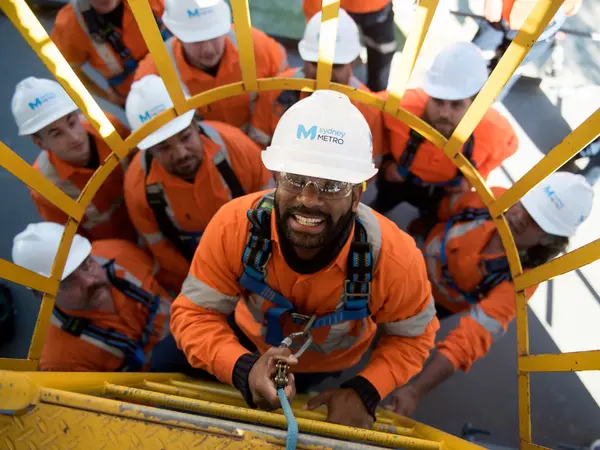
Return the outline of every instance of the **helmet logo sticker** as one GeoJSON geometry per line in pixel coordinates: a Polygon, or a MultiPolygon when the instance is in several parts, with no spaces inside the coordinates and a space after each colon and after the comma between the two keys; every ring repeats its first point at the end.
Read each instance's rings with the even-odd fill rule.
{"type": "Polygon", "coordinates": [[[565,206],[561,199],[557,196],[556,192],[549,186],[545,186],[544,191],[547,196],[557,209],[561,210],[565,206]]]}
{"type": "Polygon", "coordinates": [[[42,104],[52,100],[56,98],[56,94],[52,92],[48,93],[36,98],[34,102],[28,102],[28,104],[31,110],[35,110],[37,108],[42,106],[42,104]]]}
{"type": "Polygon", "coordinates": [[[344,145],[344,137],[346,133],[332,128],[319,128],[315,125],[311,127],[307,130],[305,126],[299,123],[296,135],[297,139],[302,139],[319,140],[327,142],[334,143],[340,145],[344,145]]]}
{"type": "Polygon", "coordinates": [[[144,115],[140,114],[138,116],[141,123],[144,123],[167,109],[166,105],[162,103],[146,111],[144,115]]]}
{"type": "Polygon", "coordinates": [[[203,15],[210,14],[212,10],[211,8],[197,8],[193,9],[187,9],[187,15],[190,19],[195,17],[199,17],[203,15]]]}

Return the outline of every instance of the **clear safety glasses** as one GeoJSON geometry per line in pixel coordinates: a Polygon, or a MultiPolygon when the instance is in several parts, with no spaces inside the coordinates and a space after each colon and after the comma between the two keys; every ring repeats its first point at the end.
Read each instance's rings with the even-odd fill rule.
{"type": "Polygon", "coordinates": [[[352,191],[353,185],[352,183],[329,180],[315,180],[305,176],[298,175],[281,172],[278,179],[278,185],[290,193],[299,194],[306,188],[311,184],[323,199],[339,199],[347,197],[352,191]]]}

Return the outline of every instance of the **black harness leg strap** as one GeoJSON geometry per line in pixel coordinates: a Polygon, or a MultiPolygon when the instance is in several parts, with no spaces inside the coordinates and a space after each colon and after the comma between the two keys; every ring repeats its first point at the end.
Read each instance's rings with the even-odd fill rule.
{"type": "Polygon", "coordinates": [[[232,168],[224,157],[220,162],[216,164],[216,168],[217,168],[229,189],[233,198],[237,198],[246,195],[246,193],[241,185],[232,168]]]}

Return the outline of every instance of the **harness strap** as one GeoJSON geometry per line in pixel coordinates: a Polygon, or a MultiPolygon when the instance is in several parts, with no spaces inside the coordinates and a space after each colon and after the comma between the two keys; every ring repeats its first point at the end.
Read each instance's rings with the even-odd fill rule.
{"type": "Polygon", "coordinates": [[[449,233],[453,225],[459,222],[467,222],[475,220],[490,220],[491,218],[488,209],[467,208],[449,219],[446,223],[443,236],[441,241],[440,256],[440,260],[442,271],[442,276],[449,287],[462,295],[468,303],[475,304],[484,298],[495,287],[501,283],[512,278],[509,268],[508,259],[504,256],[484,261],[483,265],[487,274],[479,284],[470,292],[465,291],[458,286],[451,274],[449,270],[446,249],[449,233]]]}
{"type": "MultiPolygon", "coordinates": [[[[457,168],[457,174],[453,179],[447,182],[439,183],[425,183],[410,170],[420,146],[426,139],[413,129],[410,129],[409,138],[404,151],[398,163],[398,173],[407,181],[418,185],[445,186],[453,187],[459,185],[463,177],[462,173],[457,168]]],[[[474,138],[472,134],[463,146],[463,154],[475,168],[476,165],[472,158],[474,145],[474,138]]]]}
{"type": "MultiPolygon", "coordinates": [[[[242,258],[244,265],[244,271],[238,282],[248,291],[260,296],[274,305],[265,312],[267,324],[266,342],[270,345],[279,345],[283,339],[283,332],[280,321],[284,314],[289,314],[294,322],[299,324],[308,317],[296,312],[293,304],[286,298],[268,285],[266,279],[266,266],[272,251],[270,222],[274,201],[272,194],[266,194],[259,202],[256,208],[248,211],[247,215],[251,223],[250,236],[242,258]]],[[[312,328],[334,325],[341,322],[360,320],[369,316],[368,303],[370,296],[370,285],[372,277],[373,264],[371,252],[365,227],[358,217],[355,222],[354,236],[348,256],[347,275],[343,288],[344,300],[343,308],[315,319],[312,328]]]]}
{"type": "MultiPolygon", "coordinates": [[[[177,249],[188,261],[192,261],[195,251],[203,232],[184,232],[177,227],[167,212],[168,204],[163,186],[159,183],[146,184],[146,200],[152,210],[160,231],[177,249]]],[[[214,156],[213,161],[225,185],[231,193],[230,198],[236,198],[246,194],[229,163],[227,149],[224,142],[218,132],[213,128],[205,124],[198,124],[200,132],[219,145],[220,149],[214,156]]],[[[152,153],[144,150],[143,159],[146,180],[150,172],[153,159],[152,153]]]]}

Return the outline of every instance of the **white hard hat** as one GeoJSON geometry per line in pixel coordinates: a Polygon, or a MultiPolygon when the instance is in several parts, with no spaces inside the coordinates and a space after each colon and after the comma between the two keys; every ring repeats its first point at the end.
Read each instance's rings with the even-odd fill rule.
{"type": "Polygon", "coordinates": [[[549,176],[523,197],[521,201],[524,207],[539,226],[547,233],[560,236],[573,237],[578,227],[590,214],[593,202],[593,189],[583,176],[565,172],[556,172],[549,176]]]}
{"type": "Polygon", "coordinates": [[[488,77],[487,63],[480,50],[475,44],[468,42],[458,42],[447,47],[438,54],[426,75],[423,87],[424,91],[431,97],[444,100],[460,100],[472,97],[480,91],[488,77]]]}
{"type": "Polygon", "coordinates": [[[18,127],[18,132],[20,136],[33,134],[57,120],[79,109],[58,82],[51,80],[32,77],[28,77],[17,84],[12,100],[11,107],[13,116],[18,127]]]}
{"type": "MultiPolygon", "coordinates": [[[[155,116],[174,106],[171,99],[164,83],[160,77],[156,75],[148,75],[132,84],[125,106],[126,116],[132,131],[136,130],[155,116]]],[[[190,125],[193,119],[195,112],[193,109],[176,118],[149,135],[138,144],[138,148],[144,150],[157,144],[180,132],[190,125]]]]}
{"type": "Polygon", "coordinates": [[[176,38],[185,43],[190,43],[210,40],[228,33],[231,28],[231,12],[229,6],[222,0],[165,0],[165,8],[162,20],[167,28],[174,34],[176,38]]]}
{"type": "Polygon", "coordinates": [[[330,90],[318,90],[308,97],[297,102],[284,113],[276,126],[271,144],[262,154],[262,161],[269,170],[352,183],[360,183],[367,180],[377,173],[372,157],[372,137],[370,129],[364,117],[345,94],[330,90]]]}
{"type": "MultiPolygon", "coordinates": [[[[27,269],[46,277],[50,276],[52,268],[64,230],[64,226],[53,222],[41,222],[28,225],[26,229],[14,237],[13,241],[12,256],[14,263],[27,269]]],[[[76,233],[72,242],[61,279],[63,280],[79,267],[90,254],[92,247],[88,239],[76,233]]]]}
{"type": "MultiPolygon", "coordinates": [[[[359,56],[361,49],[359,37],[359,31],[355,22],[345,10],[340,8],[336,40],[335,54],[333,64],[347,64],[352,62],[359,56]]],[[[318,46],[322,12],[320,11],[310,19],[305,28],[303,39],[298,43],[298,48],[301,58],[305,61],[314,62],[318,62],[318,46]]]]}

